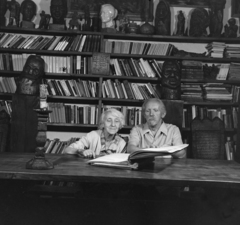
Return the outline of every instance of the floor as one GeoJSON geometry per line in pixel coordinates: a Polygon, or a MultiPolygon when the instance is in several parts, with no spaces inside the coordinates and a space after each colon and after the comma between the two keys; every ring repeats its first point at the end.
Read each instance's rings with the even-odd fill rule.
{"type": "Polygon", "coordinates": [[[100,224],[129,225],[141,224],[154,225],[173,225],[177,224],[192,225],[239,225],[240,217],[240,191],[235,189],[210,189],[194,188],[189,191],[184,191],[180,188],[150,187],[135,187],[134,185],[127,185],[119,190],[119,186],[115,184],[97,185],[87,184],[78,186],[79,191],[74,193],[74,196],[63,194],[52,195],[48,193],[39,193],[29,191],[32,186],[32,182],[25,182],[11,181],[11,185],[8,181],[1,181],[0,188],[0,225],[61,225],[65,224],[70,225],[100,224]]]}

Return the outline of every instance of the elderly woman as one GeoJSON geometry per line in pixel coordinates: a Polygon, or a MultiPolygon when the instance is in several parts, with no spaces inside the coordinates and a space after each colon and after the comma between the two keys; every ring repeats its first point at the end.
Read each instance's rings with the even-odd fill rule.
{"type": "Polygon", "coordinates": [[[80,156],[88,158],[93,158],[108,154],[125,152],[125,148],[126,144],[125,140],[120,136],[116,133],[124,126],[125,121],[124,116],[121,112],[115,109],[111,108],[103,112],[101,116],[98,130],[89,132],[78,141],[72,144],[65,149],[64,153],[71,154],[77,154],[80,156]]]}

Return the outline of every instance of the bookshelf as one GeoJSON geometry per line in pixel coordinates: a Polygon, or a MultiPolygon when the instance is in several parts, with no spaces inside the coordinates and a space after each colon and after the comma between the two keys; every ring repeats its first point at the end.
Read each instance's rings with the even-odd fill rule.
{"type": "MultiPolygon", "coordinates": [[[[160,75],[155,73],[154,77],[130,76],[122,74],[117,76],[111,75],[93,75],[91,72],[91,58],[94,52],[105,52],[106,48],[106,42],[140,43],[135,46],[135,50],[139,47],[143,50],[141,43],[153,43],[155,44],[162,43],[166,45],[173,45],[183,51],[185,46],[189,47],[194,46],[197,53],[207,52],[205,46],[212,42],[223,42],[227,44],[240,44],[240,38],[200,38],[186,37],[149,35],[88,32],[82,32],[73,30],[69,31],[61,31],[17,29],[13,29],[6,27],[1,28],[1,33],[22,35],[24,36],[47,37],[51,38],[55,36],[60,37],[59,42],[62,36],[73,41],[79,37],[86,37],[85,44],[88,43],[88,37],[93,46],[85,49],[85,45],[79,52],[80,42],[78,44],[78,50],[69,48],[64,50],[32,49],[23,48],[19,49],[13,48],[0,48],[1,54],[20,55],[28,56],[30,54],[41,55],[47,61],[46,74],[44,78],[45,82],[59,82],[72,83],[73,89],[67,85],[68,90],[70,94],[64,94],[64,90],[60,90],[61,94],[51,93],[48,97],[49,105],[59,103],[62,107],[69,106],[75,108],[71,114],[76,114],[79,106],[94,106],[94,117],[93,122],[89,122],[79,123],[79,119],[76,119],[77,122],[70,122],[66,123],[64,119],[48,123],[48,131],[75,132],[81,132],[85,133],[97,128],[97,121],[103,107],[123,107],[128,116],[137,116],[135,123],[139,121],[140,114],[139,110],[143,102],[143,98],[150,97],[143,91],[152,87],[157,92],[161,83],[160,75]],[[123,93],[118,92],[116,78],[121,86],[125,81],[132,85],[139,84],[142,97],[138,98],[139,94],[139,87],[137,87],[137,94],[134,92],[135,97],[131,99],[123,93]],[[89,94],[81,93],[77,89],[81,83],[88,86],[89,94]],[[116,88],[114,92],[116,96],[107,95],[107,91],[111,91],[111,88],[116,88]],[[61,69],[55,68],[49,68],[56,64],[60,65],[61,69]],[[128,114],[133,108],[135,110],[133,114],[128,114]],[[106,86],[110,83],[110,87],[106,86]],[[97,39],[98,45],[95,42],[97,39]]],[[[180,62],[184,60],[192,60],[201,62],[204,64],[221,64],[240,63],[240,58],[224,58],[177,56],[172,56],[171,53],[160,54],[156,51],[152,50],[152,54],[144,54],[135,51],[133,54],[128,54],[126,49],[122,52],[119,48],[116,52],[108,50],[111,60],[119,62],[122,61],[134,61],[139,63],[140,59],[146,61],[150,64],[155,60],[159,62],[170,59],[174,59],[180,62]]],[[[238,112],[238,101],[211,101],[203,99],[201,101],[192,99],[184,102],[185,111],[192,113],[194,108],[207,108],[209,111],[218,109],[238,112]]],[[[204,79],[182,79],[181,84],[198,84],[202,85],[212,83],[227,85],[231,87],[236,86],[240,86],[240,81],[232,80],[221,80],[202,78],[204,79]]],[[[21,72],[21,66],[13,71],[4,69],[0,70],[0,77],[17,77],[21,72]]],[[[226,127],[226,135],[232,139],[237,132],[237,126],[226,127]]],[[[0,93],[0,100],[11,101],[11,93],[0,93]]],[[[182,131],[184,139],[188,139],[190,132],[190,128],[184,125],[182,131]]],[[[133,124],[129,124],[120,131],[128,135],[133,124]]],[[[130,72],[134,72],[130,66],[130,72]]],[[[234,116],[234,123],[237,116],[234,116]]],[[[112,69],[110,73],[115,73],[112,69]]]]}

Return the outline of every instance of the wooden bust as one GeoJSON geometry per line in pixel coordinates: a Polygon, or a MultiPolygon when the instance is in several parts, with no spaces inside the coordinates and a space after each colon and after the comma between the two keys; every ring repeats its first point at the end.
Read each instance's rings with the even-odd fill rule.
{"type": "Polygon", "coordinates": [[[163,67],[162,69],[163,73],[162,80],[162,95],[164,99],[175,100],[181,99],[181,72],[180,67],[177,61],[173,60],[168,60],[163,63],[163,67]]]}
{"type": "Polygon", "coordinates": [[[38,131],[37,128],[38,121],[37,116],[34,110],[35,109],[40,107],[40,93],[39,89],[40,83],[44,74],[44,60],[40,56],[30,55],[27,60],[24,66],[23,70],[21,74],[16,81],[17,89],[15,94],[13,94],[12,101],[12,115],[11,138],[11,152],[35,152],[36,146],[36,136],[38,131]]]}
{"type": "Polygon", "coordinates": [[[21,26],[23,28],[35,28],[35,25],[32,21],[36,15],[37,7],[35,3],[31,0],[24,0],[21,5],[20,11],[22,15],[22,19],[21,26]]]}
{"type": "Polygon", "coordinates": [[[163,35],[170,35],[170,29],[171,17],[170,6],[168,2],[164,0],[160,0],[157,7],[156,11],[155,26],[155,30],[156,34],[163,35]]]}
{"type": "Polygon", "coordinates": [[[65,0],[51,0],[50,10],[52,19],[53,20],[52,24],[49,25],[49,29],[56,30],[64,30],[66,29],[65,18],[67,15],[67,1],[65,0]]]}
{"type": "Polygon", "coordinates": [[[9,22],[7,26],[15,26],[19,27],[20,15],[20,4],[14,0],[10,0],[12,1],[8,3],[8,8],[10,12],[9,17],[9,22]]]}
{"type": "Polygon", "coordinates": [[[2,27],[6,26],[6,20],[5,15],[7,11],[7,0],[1,0],[0,3],[0,26],[2,27]]]}

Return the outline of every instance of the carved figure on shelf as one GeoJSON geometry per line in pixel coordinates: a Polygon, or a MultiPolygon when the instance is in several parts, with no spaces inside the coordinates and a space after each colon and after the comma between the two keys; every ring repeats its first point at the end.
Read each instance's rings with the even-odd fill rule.
{"type": "Polygon", "coordinates": [[[69,22],[69,27],[70,31],[71,29],[75,29],[79,30],[79,26],[81,25],[78,14],[79,13],[75,11],[73,14],[72,18],[69,22]]]}
{"type": "Polygon", "coordinates": [[[67,14],[68,9],[67,5],[67,1],[65,0],[51,0],[50,10],[52,19],[53,20],[52,24],[49,25],[49,29],[58,30],[62,30],[66,29],[65,18],[67,14]]]}
{"type": "Polygon", "coordinates": [[[149,1],[145,1],[145,6],[143,10],[143,16],[142,14],[143,20],[146,22],[144,23],[140,26],[140,32],[141,34],[145,34],[150,35],[155,33],[155,27],[149,23],[149,16],[150,18],[149,11],[149,1]]]}
{"type": "Polygon", "coordinates": [[[22,18],[21,27],[26,28],[35,28],[35,24],[32,21],[35,16],[37,11],[37,7],[35,3],[31,0],[24,0],[21,5],[20,11],[22,15],[22,18]]]}
{"type": "Polygon", "coordinates": [[[206,64],[204,65],[203,66],[204,78],[207,79],[214,79],[212,80],[216,79],[217,74],[218,74],[220,69],[219,68],[219,67],[214,64],[211,66],[210,66],[206,64]]]}
{"type": "Polygon", "coordinates": [[[85,31],[90,31],[91,29],[91,22],[90,13],[90,9],[88,5],[85,5],[84,10],[84,20],[85,20],[83,25],[82,28],[83,26],[82,30],[85,31]]]}
{"type": "Polygon", "coordinates": [[[114,8],[111,4],[105,4],[101,6],[101,11],[100,11],[102,23],[102,31],[105,32],[114,32],[115,34],[116,30],[115,27],[115,23],[114,19],[116,18],[118,14],[118,10],[114,8]]]}
{"type": "Polygon", "coordinates": [[[203,8],[195,8],[192,13],[191,16],[190,23],[189,36],[194,37],[207,37],[207,30],[206,30],[209,25],[209,16],[207,10],[203,8]]]}
{"type": "Polygon", "coordinates": [[[180,50],[174,46],[172,50],[171,56],[172,54],[172,56],[183,57],[207,57],[207,56],[206,52],[202,53],[198,53],[183,51],[185,50],[180,50]]]}
{"type": "Polygon", "coordinates": [[[164,99],[168,99],[173,100],[181,99],[181,71],[180,66],[177,61],[173,60],[168,60],[163,63],[162,72],[163,72],[162,81],[162,95],[164,99]]]}
{"type": "Polygon", "coordinates": [[[10,12],[9,19],[9,21],[8,26],[15,26],[19,27],[20,15],[20,4],[14,0],[10,0],[12,1],[8,3],[8,8],[10,12]]]}
{"type": "Polygon", "coordinates": [[[8,6],[7,4],[7,0],[1,0],[0,3],[0,27],[5,27],[6,25],[6,20],[5,15],[7,11],[8,6]]]}
{"type": "Polygon", "coordinates": [[[38,122],[37,115],[34,110],[40,107],[40,88],[39,88],[41,80],[44,75],[45,62],[40,56],[30,55],[27,59],[22,72],[16,80],[17,89],[15,94],[13,94],[12,101],[12,112],[11,135],[11,152],[35,152],[36,146],[36,141],[38,122]]]}
{"type": "Polygon", "coordinates": [[[180,36],[184,36],[185,30],[185,18],[183,13],[182,10],[180,10],[178,15],[177,18],[178,18],[177,25],[177,30],[176,35],[180,36]]]}
{"type": "Polygon", "coordinates": [[[224,37],[235,38],[237,37],[238,26],[236,24],[236,19],[234,18],[230,18],[228,21],[228,25],[227,23],[224,27],[225,32],[223,34],[224,37]]]}
{"type": "Polygon", "coordinates": [[[170,35],[170,29],[171,17],[170,6],[168,2],[164,0],[160,0],[157,6],[155,20],[155,33],[161,35],[170,35]]]}
{"type": "Polygon", "coordinates": [[[210,0],[210,36],[213,37],[220,37],[222,32],[223,24],[223,11],[225,7],[226,1],[227,0],[210,0]]]}
{"type": "Polygon", "coordinates": [[[41,18],[40,20],[38,29],[48,29],[49,24],[51,16],[49,15],[51,14],[46,14],[45,11],[42,11],[40,14],[41,18]]]}
{"type": "Polygon", "coordinates": [[[122,7],[120,11],[120,15],[118,16],[119,20],[119,32],[122,33],[128,33],[126,32],[127,28],[127,27],[129,23],[129,19],[127,15],[126,16],[127,11],[128,10],[122,7]]]}

